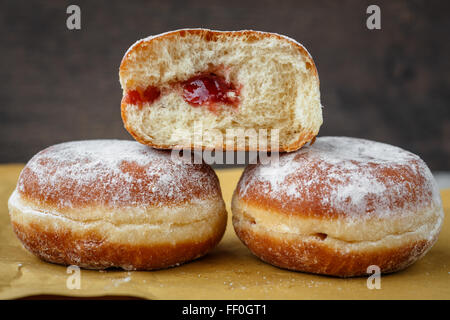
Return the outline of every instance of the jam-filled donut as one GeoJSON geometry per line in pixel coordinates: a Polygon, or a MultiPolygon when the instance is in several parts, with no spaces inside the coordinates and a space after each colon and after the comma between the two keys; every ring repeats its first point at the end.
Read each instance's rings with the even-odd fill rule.
{"type": "Polygon", "coordinates": [[[136,42],[126,53],[121,63],[119,72],[123,95],[121,107],[123,120],[126,128],[138,142],[159,148],[191,148],[240,150],[267,151],[279,147],[282,152],[296,150],[316,136],[322,123],[318,73],[312,58],[303,46],[294,40],[274,33],[251,31],[222,32],[203,29],[184,29],[153,36],[136,42]],[[247,140],[236,144],[233,130],[248,129],[247,135],[263,135],[264,139],[247,140]],[[201,140],[193,137],[201,130],[204,134],[201,140]]]}
{"type": "Polygon", "coordinates": [[[237,234],[246,246],[257,256],[268,263],[284,268],[313,273],[345,277],[363,275],[369,272],[367,268],[372,265],[378,266],[383,273],[393,272],[407,267],[424,255],[436,241],[443,221],[443,211],[438,187],[428,167],[418,156],[394,146],[366,140],[342,137],[321,137],[313,144],[293,153],[281,155],[278,163],[250,165],[245,170],[234,193],[232,204],[233,224],[237,234]]]}
{"type": "Polygon", "coordinates": [[[63,143],[47,148],[33,157],[21,172],[16,189],[8,201],[13,230],[28,250],[44,260],[58,264],[73,265],[91,269],[102,269],[110,267],[117,267],[129,270],[145,270],[169,267],[200,257],[216,246],[225,231],[227,214],[222,198],[218,180],[213,170],[207,164],[191,164],[181,158],[172,158],[170,152],[156,150],[135,142],[120,140],[92,140],[63,143]]]}

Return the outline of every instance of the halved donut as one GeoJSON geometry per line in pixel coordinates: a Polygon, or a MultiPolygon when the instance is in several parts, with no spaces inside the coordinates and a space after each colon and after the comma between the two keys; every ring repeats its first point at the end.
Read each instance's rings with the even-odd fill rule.
{"type": "Polygon", "coordinates": [[[322,123],[318,74],[312,58],[305,48],[294,40],[274,33],[251,31],[224,32],[201,29],[185,29],[170,32],[140,40],[127,51],[120,66],[120,81],[123,90],[122,117],[126,128],[138,142],[159,148],[191,148],[265,151],[270,150],[290,151],[296,150],[316,136],[322,123]],[[236,143],[236,130],[246,130],[243,143],[236,143]],[[253,135],[267,135],[267,139],[248,139],[253,135]],[[203,137],[195,144],[195,137],[200,131],[203,137]]]}

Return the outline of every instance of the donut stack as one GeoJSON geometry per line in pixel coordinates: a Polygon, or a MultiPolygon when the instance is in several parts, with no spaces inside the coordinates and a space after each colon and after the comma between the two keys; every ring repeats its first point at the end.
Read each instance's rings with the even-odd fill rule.
{"type": "Polygon", "coordinates": [[[375,265],[383,274],[404,269],[426,254],[436,241],[443,222],[443,211],[438,187],[428,167],[418,156],[397,147],[361,139],[342,137],[316,137],[322,122],[318,73],[312,58],[303,46],[294,40],[277,34],[253,31],[222,32],[203,29],[183,29],[140,40],[125,53],[119,72],[123,93],[121,113],[125,127],[137,141],[101,140],[69,142],[49,147],[33,157],[24,168],[9,202],[10,217],[14,231],[26,249],[46,261],[92,269],[116,267],[128,270],[150,270],[174,266],[203,256],[218,244],[226,228],[227,216],[217,176],[209,165],[195,162],[190,152],[187,157],[174,157],[171,151],[183,149],[220,150],[281,151],[279,158],[268,163],[259,162],[246,167],[235,190],[231,204],[233,225],[238,237],[256,256],[270,264],[286,269],[342,277],[366,275],[375,265]],[[226,134],[227,130],[238,130],[242,128],[268,132],[267,140],[276,129],[278,141],[276,148],[259,139],[256,144],[247,139],[241,144],[226,134]],[[203,132],[200,144],[192,143],[199,123],[203,132]]]}

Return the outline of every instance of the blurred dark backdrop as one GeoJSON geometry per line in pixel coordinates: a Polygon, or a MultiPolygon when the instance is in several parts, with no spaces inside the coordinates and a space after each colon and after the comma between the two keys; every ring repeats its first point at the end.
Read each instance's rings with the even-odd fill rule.
{"type": "Polygon", "coordinates": [[[450,170],[450,111],[449,60],[450,2],[446,1],[262,1],[226,0],[168,1],[1,1],[0,20],[1,65],[0,72],[0,162],[25,162],[35,153],[49,145],[68,140],[100,138],[130,138],[122,125],[119,108],[122,93],[118,80],[118,67],[125,50],[139,38],[183,27],[204,27],[222,30],[252,29],[275,32],[291,36],[305,45],[315,59],[320,74],[324,121],[320,135],[342,135],[362,137],[398,145],[418,154],[435,170],[450,170]],[[74,3],[82,7],[81,31],[71,31],[66,28],[66,7],[74,3]],[[369,4],[378,4],[381,8],[382,29],[371,31],[366,28],[366,9],[369,4]]]}

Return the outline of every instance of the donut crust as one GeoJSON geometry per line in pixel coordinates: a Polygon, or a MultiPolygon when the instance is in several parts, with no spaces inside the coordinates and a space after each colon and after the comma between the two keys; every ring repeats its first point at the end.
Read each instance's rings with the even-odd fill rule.
{"type": "Polygon", "coordinates": [[[45,261],[67,265],[75,265],[89,269],[121,268],[127,270],[150,270],[170,267],[198,258],[214,248],[220,241],[226,228],[227,214],[221,193],[218,179],[212,168],[205,164],[192,164],[172,159],[170,153],[152,149],[136,142],[115,140],[95,140],[59,144],[43,150],[30,160],[21,173],[17,187],[8,201],[9,211],[13,230],[26,249],[45,261]]]}
{"type": "Polygon", "coordinates": [[[326,137],[317,139],[315,144],[291,154],[280,155],[279,167],[259,164],[248,166],[244,171],[234,193],[232,202],[233,226],[239,238],[257,257],[275,266],[292,270],[342,277],[362,276],[368,274],[367,267],[377,265],[384,274],[404,269],[425,255],[437,240],[443,221],[443,211],[438,187],[429,169],[418,156],[396,147],[354,138],[326,137]]]}
{"type": "Polygon", "coordinates": [[[75,234],[69,229],[61,230],[57,232],[46,231],[46,227],[36,224],[26,226],[12,222],[13,230],[26,249],[41,259],[53,263],[65,265],[75,265],[87,269],[103,269],[117,267],[126,270],[152,270],[176,266],[203,256],[219,243],[225,230],[224,224],[209,238],[199,241],[187,241],[173,245],[168,243],[162,244],[130,244],[112,243],[103,240],[100,234],[93,232],[81,234],[75,234]]]}
{"type": "Polygon", "coordinates": [[[286,233],[273,231],[262,226],[255,228],[256,221],[248,216],[248,208],[243,210],[242,206],[233,202],[232,208],[233,214],[233,225],[236,233],[240,240],[249,248],[251,252],[265,262],[284,269],[341,277],[363,276],[367,274],[367,268],[372,265],[378,266],[383,273],[389,273],[405,269],[425,254],[433,245],[436,241],[438,232],[434,231],[432,239],[424,239],[414,235],[393,245],[389,245],[387,241],[379,241],[384,244],[377,245],[377,241],[368,241],[358,248],[358,243],[353,243],[351,250],[345,247],[350,244],[345,241],[333,241],[326,233],[314,233],[306,235],[297,234],[291,237],[287,237],[286,233]],[[341,246],[337,248],[335,242],[341,246]]]}

